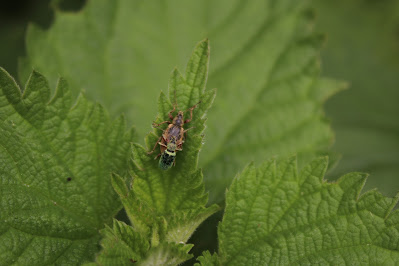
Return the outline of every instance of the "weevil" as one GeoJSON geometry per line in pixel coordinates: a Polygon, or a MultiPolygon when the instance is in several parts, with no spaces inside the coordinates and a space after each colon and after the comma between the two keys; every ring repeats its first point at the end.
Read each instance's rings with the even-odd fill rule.
{"type": "Polygon", "coordinates": [[[184,112],[180,110],[174,118],[172,114],[176,111],[177,103],[175,102],[172,110],[168,114],[171,121],[167,120],[160,123],[153,123],[153,127],[157,128],[161,125],[167,123],[169,124],[155,144],[153,149],[146,154],[152,154],[159,144],[161,152],[155,157],[156,160],[159,156],[163,156],[160,161],[159,165],[161,169],[165,170],[169,169],[173,162],[175,166],[175,160],[176,154],[172,155],[172,150],[169,154],[165,153],[170,145],[171,151],[174,147],[174,154],[177,151],[181,151],[185,139],[185,135],[187,131],[193,128],[193,127],[186,129],[183,128],[184,124],[186,124],[192,121],[193,111],[201,101],[196,104],[190,108],[185,111],[190,111],[190,118],[185,120],[184,119],[184,112]],[[173,160],[168,167],[166,159],[169,161],[173,159],[173,160]],[[162,163],[162,159],[166,160],[162,163]]]}

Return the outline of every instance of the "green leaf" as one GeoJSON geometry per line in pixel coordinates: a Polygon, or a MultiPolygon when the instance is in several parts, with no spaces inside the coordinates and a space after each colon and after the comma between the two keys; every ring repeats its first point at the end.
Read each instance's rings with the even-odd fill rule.
{"type": "Polygon", "coordinates": [[[220,265],[217,254],[215,253],[211,255],[209,251],[204,251],[201,257],[200,255],[197,259],[200,262],[195,264],[196,266],[201,265],[205,265],[220,266],[220,265]]]}
{"type": "MultiPolygon", "coordinates": [[[[174,0],[166,2],[119,0],[113,1],[100,0],[88,2],[85,8],[77,14],[57,12],[54,23],[48,31],[30,25],[27,35],[27,65],[21,68],[22,79],[30,64],[55,79],[60,73],[72,80],[74,89],[85,88],[90,97],[98,99],[115,113],[125,112],[130,121],[135,121],[141,137],[148,131],[156,109],[154,97],[167,81],[167,72],[176,65],[182,66],[191,47],[198,40],[207,37],[212,41],[213,57],[208,86],[218,89],[218,98],[209,117],[207,134],[200,164],[204,168],[207,188],[211,191],[211,201],[215,202],[222,199],[226,188],[237,171],[249,160],[260,161],[275,155],[286,156],[296,153],[301,161],[306,161],[316,153],[324,153],[331,143],[333,135],[321,109],[321,105],[325,98],[338,90],[340,85],[323,87],[319,82],[319,65],[318,52],[323,38],[312,33],[311,26],[313,18],[305,1],[272,1],[268,0],[242,1],[192,1],[174,0]]],[[[194,80],[188,72],[186,76],[188,86],[202,87],[204,81],[194,80]]],[[[175,72],[175,80],[180,80],[179,73],[175,72]]],[[[165,102],[165,96],[161,96],[160,102],[165,102]]],[[[171,106],[165,103],[166,111],[171,106]]],[[[189,107],[184,103],[180,108],[189,107]]]]}
{"type": "MultiPolygon", "coordinates": [[[[375,190],[360,194],[362,188],[366,180],[366,175],[359,173],[351,173],[342,177],[335,183],[328,183],[322,180],[327,168],[327,158],[323,157],[312,161],[297,174],[296,157],[276,163],[273,159],[256,168],[252,163],[244,169],[242,173],[235,178],[226,196],[226,207],[223,219],[218,228],[219,242],[218,259],[221,265],[274,265],[278,264],[289,265],[350,264],[393,265],[399,262],[398,244],[399,228],[399,211],[391,212],[399,198],[386,198],[375,190]]],[[[201,261],[205,265],[215,265],[216,259],[205,253],[201,261]]]]}
{"type": "Polygon", "coordinates": [[[12,265],[79,264],[93,258],[98,249],[99,234],[98,230],[104,227],[104,223],[109,222],[121,207],[118,197],[110,185],[110,172],[117,172],[125,176],[128,170],[129,144],[133,136],[133,131],[125,132],[124,118],[111,122],[106,112],[100,105],[89,102],[81,95],[74,107],[66,81],[60,78],[54,96],[50,100],[50,91],[46,79],[36,71],[32,72],[23,93],[9,74],[1,67],[0,72],[0,166],[0,265],[12,265]]]}
{"type": "Polygon", "coordinates": [[[191,255],[187,254],[192,246],[191,244],[187,245],[171,243],[165,243],[156,247],[151,250],[151,256],[150,256],[142,261],[142,265],[178,265],[187,260],[193,257],[191,255]]]}
{"type": "Polygon", "coordinates": [[[104,237],[101,243],[105,251],[101,253],[97,258],[97,262],[101,265],[130,265],[134,261],[138,261],[142,259],[145,255],[150,247],[148,242],[141,235],[134,232],[133,228],[121,222],[114,220],[113,228],[106,227],[102,232],[104,237]]]}
{"type": "MultiPolygon", "coordinates": [[[[244,166],[245,162],[252,161],[258,162],[275,155],[286,156],[296,153],[300,158],[300,162],[306,162],[313,154],[324,153],[333,140],[333,135],[327,122],[324,117],[321,106],[327,96],[342,88],[342,83],[325,79],[320,80],[318,76],[319,71],[318,52],[324,40],[324,37],[315,35],[302,35],[297,33],[287,36],[286,47],[280,48],[281,44],[271,43],[269,44],[279,50],[272,66],[263,73],[258,73],[259,77],[267,76],[264,84],[259,85],[253,97],[247,96],[248,90],[226,96],[231,99],[229,105],[230,111],[223,110],[225,114],[235,114],[229,116],[228,122],[224,122],[224,128],[229,128],[218,144],[211,142],[206,146],[214,148],[209,153],[203,164],[207,178],[206,182],[211,191],[217,191],[216,196],[220,197],[237,170],[244,166]]],[[[210,118],[210,127],[220,127],[218,121],[214,121],[210,118]]],[[[226,77],[221,75],[219,83],[223,83],[221,79],[226,77]]],[[[276,26],[276,32],[283,31],[276,26]]],[[[257,88],[250,85],[243,85],[252,88],[257,88]]],[[[285,23],[282,21],[273,23],[285,23]]],[[[226,95],[220,95],[221,99],[226,95]]]]}
{"type": "MultiPolygon", "coordinates": [[[[158,101],[159,109],[156,122],[170,121],[168,114],[173,108],[172,102],[177,105],[174,115],[197,104],[190,122],[184,124],[184,129],[192,128],[187,133],[182,147],[183,151],[178,151],[175,161],[176,165],[167,170],[160,169],[157,160],[153,160],[154,154],[146,154],[159,141],[159,137],[168,124],[163,124],[164,128],[156,128],[146,137],[147,149],[138,144],[133,144],[132,184],[130,188],[125,179],[117,175],[113,175],[112,184],[115,190],[119,195],[132,225],[131,227],[124,225],[124,232],[129,236],[124,236],[119,228],[114,225],[114,229],[107,228],[103,233],[104,239],[102,243],[103,249],[96,260],[98,264],[120,265],[127,264],[133,260],[145,265],[176,265],[189,259],[193,256],[188,253],[193,245],[186,243],[195,230],[204,220],[217,211],[219,207],[215,205],[205,208],[209,197],[204,191],[203,177],[201,170],[197,169],[198,155],[202,145],[205,119],[206,112],[212,103],[215,96],[215,90],[205,91],[209,57],[209,44],[207,39],[197,45],[187,66],[185,78],[176,69],[172,72],[169,84],[169,98],[162,92],[158,101]],[[137,245],[133,238],[147,241],[143,252],[139,253],[137,245]]],[[[192,116],[188,110],[184,115],[184,119],[188,119],[192,116]]],[[[156,146],[156,153],[160,150],[156,146]]]]}
{"type": "Polygon", "coordinates": [[[103,250],[99,255],[96,260],[99,265],[130,265],[137,262],[141,265],[177,265],[191,258],[193,256],[188,254],[189,251],[192,247],[192,245],[186,245],[182,243],[164,243],[151,247],[145,238],[131,227],[121,222],[114,220],[114,225],[112,229],[108,227],[103,230],[102,233],[104,237],[101,243],[103,250]]]}

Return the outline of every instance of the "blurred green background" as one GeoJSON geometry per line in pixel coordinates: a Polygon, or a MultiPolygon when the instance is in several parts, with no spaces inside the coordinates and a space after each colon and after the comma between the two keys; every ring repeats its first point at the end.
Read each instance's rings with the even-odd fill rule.
{"type": "Polygon", "coordinates": [[[331,119],[333,129],[336,134],[336,141],[333,150],[342,154],[342,158],[337,167],[331,175],[335,176],[350,171],[357,171],[368,172],[370,176],[366,185],[366,189],[377,187],[386,195],[394,195],[399,189],[399,41],[399,1],[393,0],[352,0],[348,1],[338,0],[336,1],[319,1],[313,3],[318,15],[316,26],[316,31],[327,33],[328,41],[322,52],[323,73],[328,76],[348,81],[350,85],[348,90],[341,92],[327,101],[326,108],[327,116],[331,119]]]}
{"type": "MultiPolygon", "coordinates": [[[[399,22],[399,0],[338,0],[336,1],[313,1],[313,7],[317,16],[316,31],[327,34],[328,40],[321,54],[323,71],[323,75],[347,81],[350,85],[348,90],[343,91],[328,100],[325,109],[336,135],[336,141],[331,150],[342,155],[341,161],[328,177],[333,180],[345,172],[354,171],[368,172],[370,176],[366,185],[367,189],[377,187],[386,195],[393,196],[399,189],[399,22]]],[[[17,77],[18,59],[25,55],[24,35],[29,22],[35,23],[44,28],[49,27],[54,17],[54,8],[75,12],[84,6],[85,0],[61,0],[55,1],[43,0],[5,1],[0,10],[0,65],[8,70],[13,76],[17,77]]]]}

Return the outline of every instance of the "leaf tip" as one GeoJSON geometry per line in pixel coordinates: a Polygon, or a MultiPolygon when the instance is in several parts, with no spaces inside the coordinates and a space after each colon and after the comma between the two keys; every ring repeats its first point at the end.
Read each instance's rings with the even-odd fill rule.
{"type": "Polygon", "coordinates": [[[180,74],[180,72],[177,67],[178,66],[175,66],[172,71],[171,74],[172,72],[172,76],[176,76],[180,74]]]}
{"type": "MultiPolygon", "coordinates": [[[[2,67],[0,67],[0,88],[4,90],[5,89],[9,89],[13,91],[16,89],[17,89],[20,95],[21,91],[20,88],[15,80],[7,71],[7,70],[2,67]],[[12,87],[8,85],[8,83],[13,83],[12,87]]],[[[19,98],[18,96],[17,98],[19,98]]]]}
{"type": "Polygon", "coordinates": [[[6,75],[10,75],[4,68],[0,66],[0,71],[1,73],[6,75]]]}
{"type": "Polygon", "coordinates": [[[115,173],[111,173],[111,183],[114,189],[118,194],[119,196],[124,198],[127,197],[127,196],[129,192],[128,188],[126,185],[125,181],[122,177],[115,173]]]}
{"type": "Polygon", "coordinates": [[[366,182],[369,175],[370,174],[358,172],[352,172],[354,173],[349,173],[339,178],[337,182],[344,191],[348,192],[348,195],[351,195],[356,197],[356,199],[359,199],[360,194],[366,182]]]}
{"type": "Polygon", "coordinates": [[[199,42],[197,46],[202,46],[210,48],[209,47],[209,38],[207,37],[203,39],[203,40],[199,42]]]}

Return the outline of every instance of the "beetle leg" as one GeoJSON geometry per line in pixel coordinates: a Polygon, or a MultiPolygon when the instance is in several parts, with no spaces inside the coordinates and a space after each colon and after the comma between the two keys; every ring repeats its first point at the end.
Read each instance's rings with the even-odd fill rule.
{"type": "Polygon", "coordinates": [[[173,104],[173,108],[168,114],[169,117],[172,121],[174,118],[172,115],[175,110],[176,110],[177,104],[176,93],[176,89],[174,92],[175,103],[173,104]]]}
{"type": "Polygon", "coordinates": [[[168,121],[163,121],[163,122],[156,124],[158,123],[153,122],[152,125],[152,126],[156,128],[163,124],[168,123],[170,124],[172,122],[168,121]]]}
{"type": "Polygon", "coordinates": [[[155,160],[161,156],[161,153],[160,153],[153,159],[155,160]]]}
{"type": "Polygon", "coordinates": [[[197,107],[197,105],[201,103],[201,101],[199,101],[199,102],[187,110],[186,111],[190,110],[190,119],[185,120],[184,123],[188,123],[191,122],[193,114],[193,110],[197,107]]]}
{"type": "Polygon", "coordinates": [[[174,99],[175,101],[173,105],[173,109],[168,113],[169,118],[172,120],[175,118],[172,116],[172,114],[176,109],[177,105],[176,90],[174,90],[174,99]]]}
{"type": "Polygon", "coordinates": [[[156,142],[156,144],[155,144],[153,149],[151,151],[147,152],[148,155],[153,153],[157,146],[160,142],[160,140],[161,140],[163,136],[161,136],[156,142]]]}
{"type": "Polygon", "coordinates": [[[175,112],[177,103],[176,105],[176,103],[173,105],[173,109],[168,113],[169,118],[172,120],[175,118],[172,116],[173,112],[175,112]]]}
{"type": "Polygon", "coordinates": [[[182,132],[185,133],[189,130],[194,128],[196,127],[191,127],[187,129],[182,132]]]}
{"type": "Polygon", "coordinates": [[[181,141],[177,144],[176,149],[176,150],[180,151],[184,150],[182,148],[182,146],[184,142],[185,141],[181,141]]]}
{"type": "Polygon", "coordinates": [[[181,143],[184,143],[184,141],[186,138],[186,132],[191,129],[195,128],[196,127],[191,127],[183,131],[183,142],[181,143]]]}

